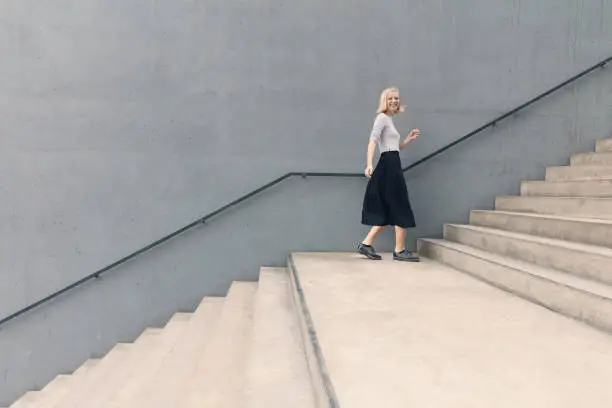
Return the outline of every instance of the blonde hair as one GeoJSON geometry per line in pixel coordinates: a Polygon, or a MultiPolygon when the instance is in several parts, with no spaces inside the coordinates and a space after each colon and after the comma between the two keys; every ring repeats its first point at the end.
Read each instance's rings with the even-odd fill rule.
{"type": "MultiPolygon", "coordinates": [[[[399,95],[399,89],[395,87],[388,87],[381,92],[379,104],[378,108],[376,114],[385,113],[388,111],[388,103],[387,99],[389,94],[392,92],[397,92],[399,95]]],[[[400,105],[398,109],[398,113],[404,112],[405,108],[404,105],[400,105]]]]}

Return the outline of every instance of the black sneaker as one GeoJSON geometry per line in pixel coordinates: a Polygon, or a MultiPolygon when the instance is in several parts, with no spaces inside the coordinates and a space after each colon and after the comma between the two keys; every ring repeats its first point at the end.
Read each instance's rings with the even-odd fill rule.
{"type": "Polygon", "coordinates": [[[376,253],[375,249],[371,246],[360,243],[357,248],[357,252],[365,256],[370,259],[375,260],[380,260],[383,258],[378,254],[376,253]]]}
{"type": "Polygon", "coordinates": [[[398,253],[394,252],[393,255],[393,259],[398,261],[419,262],[420,260],[418,254],[411,252],[407,250],[404,250],[398,253]]]}

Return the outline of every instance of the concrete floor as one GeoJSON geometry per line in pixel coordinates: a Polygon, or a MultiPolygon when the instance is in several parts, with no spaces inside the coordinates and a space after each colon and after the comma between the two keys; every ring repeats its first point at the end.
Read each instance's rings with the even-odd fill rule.
{"type": "Polygon", "coordinates": [[[501,291],[454,270],[428,260],[417,264],[392,262],[388,253],[381,262],[366,260],[354,254],[295,254],[294,258],[329,373],[342,408],[403,407],[467,408],[496,407],[547,408],[612,407],[612,336],[501,291]]]}

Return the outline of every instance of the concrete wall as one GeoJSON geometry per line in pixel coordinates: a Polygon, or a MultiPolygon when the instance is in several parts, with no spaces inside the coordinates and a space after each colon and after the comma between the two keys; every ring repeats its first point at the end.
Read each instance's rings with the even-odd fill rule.
{"type": "MultiPolygon", "coordinates": [[[[7,314],[151,242],[287,171],[361,171],[379,90],[391,84],[399,86],[409,109],[395,122],[403,134],[418,126],[423,135],[403,156],[404,164],[419,158],[612,53],[612,0],[402,0],[373,1],[187,0],[5,0],[0,3],[0,289],[0,316],[7,314]]],[[[204,294],[223,295],[232,279],[256,279],[259,265],[281,265],[289,251],[349,251],[367,230],[358,223],[365,180],[303,180],[295,179],[108,275],[0,329],[0,404],[10,402],[26,389],[41,387],[57,373],[69,372],[90,356],[100,356],[118,341],[132,341],[145,326],[162,325],[175,310],[191,310],[204,294]]],[[[470,208],[491,208],[495,194],[517,194],[520,180],[542,178],[546,165],[566,164],[570,153],[591,150],[595,139],[611,136],[612,74],[608,68],[410,173],[407,177],[419,227],[410,236],[440,236],[443,222],[466,222],[470,208]]],[[[378,244],[380,250],[391,250],[391,233],[378,244]]]]}

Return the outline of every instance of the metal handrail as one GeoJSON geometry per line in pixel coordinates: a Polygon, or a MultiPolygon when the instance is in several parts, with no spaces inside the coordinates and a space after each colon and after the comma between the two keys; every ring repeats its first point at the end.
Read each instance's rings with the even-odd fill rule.
{"type": "MultiPolygon", "coordinates": [[[[216,216],[221,214],[254,196],[259,194],[292,177],[303,177],[361,178],[366,176],[361,173],[321,172],[290,172],[246,194],[187,225],[136,251],[41,299],[5,317],[0,320],[1,326],[36,308],[89,281],[97,278],[115,268],[187,231],[192,229],[201,224],[205,224],[209,220],[216,216]]],[[[450,143],[401,169],[405,172],[418,166],[439,155],[453,147],[471,138],[477,134],[491,127],[553,93],[598,69],[606,67],[612,60],[611,56],[586,69],[515,108],[505,113],[450,143]]]]}

